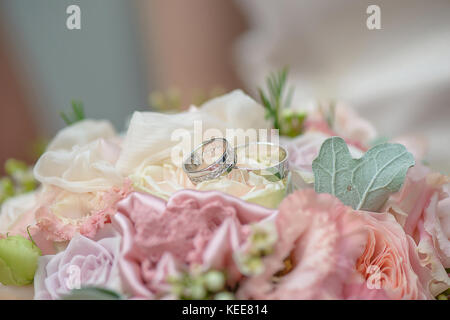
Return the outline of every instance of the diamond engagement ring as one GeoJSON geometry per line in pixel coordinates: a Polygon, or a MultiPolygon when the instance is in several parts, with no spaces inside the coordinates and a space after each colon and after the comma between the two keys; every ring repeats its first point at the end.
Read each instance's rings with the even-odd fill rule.
{"type": "Polygon", "coordinates": [[[194,184],[218,178],[223,175],[228,174],[231,170],[235,169],[247,172],[252,172],[265,178],[270,181],[276,181],[284,179],[288,172],[288,154],[287,150],[280,146],[269,142],[255,142],[238,146],[233,149],[225,138],[213,138],[205,141],[193,150],[183,163],[183,169],[194,184]]]}

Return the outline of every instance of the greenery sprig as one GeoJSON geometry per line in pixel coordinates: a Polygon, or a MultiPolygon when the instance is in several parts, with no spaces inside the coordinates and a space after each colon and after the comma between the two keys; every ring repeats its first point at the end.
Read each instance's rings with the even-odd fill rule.
{"type": "Polygon", "coordinates": [[[284,98],[286,90],[286,86],[288,73],[288,68],[286,67],[280,71],[271,73],[266,80],[266,85],[268,90],[267,94],[260,88],[258,88],[259,95],[262,102],[266,110],[266,119],[272,119],[274,128],[277,129],[281,129],[280,122],[280,117],[282,109],[290,106],[291,101],[293,92],[293,88],[290,88],[287,95],[285,99],[284,98]]]}
{"type": "Polygon", "coordinates": [[[61,117],[68,126],[85,119],[85,115],[83,102],[78,100],[72,100],[71,104],[72,108],[72,109],[71,113],[67,114],[64,112],[60,112],[61,117]]]}
{"type": "Polygon", "coordinates": [[[271,119],[273,123],[273,127],[279,130],[281,135],[292,137],[294,137],[302,133],[303,129],[303,123],[306,117],[306,113],[290,108],[294,91],[294,87],[287,88],[288,67],[286,67],[279,71],[271,73],[266,79],[267,93],[264,92],[262,88],[258,88],[259,95],[266,112],[266,119],[271,119]]]}
{"type": "Polygon", "coordinates": [[[8,159],[5,164],[5,171],[7,176],[0,178],[0,205],[6,200],[12,197],[30,192],[37,188],[38,184],[33,175],[32,168],[25,163],[21,161],[14,159],[8,159]]]}

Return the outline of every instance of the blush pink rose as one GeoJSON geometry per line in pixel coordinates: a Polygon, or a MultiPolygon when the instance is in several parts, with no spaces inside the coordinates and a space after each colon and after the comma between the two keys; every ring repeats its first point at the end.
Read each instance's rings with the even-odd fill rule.
{"type": "Polygon", "coordinates": [[[391,140],[390,142],[394,143],[398,143],[404,145],[407,150],[413,155],[417,163],[423,160],[427,154],[429,148],[427,139],[423,136],[419,135],[402,135],[391,140]]]}
{"type": "Polygon", "coordinates": [[[410,236],[406,235],[403,229],[396,221],[393,216],[387,213],[359,212],[354,213],[363,219],[368,232],[367,244],[364,252],[359,258],[356,264],[356,269],[366,280],[369,288],[378,289],[383,289],[389,299],[420,300],[433,298],[429,289],[429,282],[431,278],[430,272],[420,264],[417,248],[414,242],[410,236]]]}
{"type": "Polygon", "coordinates": [[[431,290],[433,295],[437,295],[450,287],[450,277],[445,269],[450,267],[450,189],[449,178],[438,173],[434,173],[427,167],[421,165],[417,165],[409,170],[404,184],[401,190],[389,198],[385,206],[385,211],[391,213],[404,228],[405,232],[412,237],[417,245],[421,264],[427,267],[432,272],[431,290]]]}
{"type": "Polygon", "coordinates": [[[354,215],[352,209],[343,205],[338,199],[328,194],[317,194],[310,189],[295,192],[284,199],[280,206],[275,220],[278,233],[278,238],[273,253],[264,259],[264,272],[259,275],[245,279],[238,290],[238,298],[245,299],[344,299],[345,284],[354,278],[356,261],[364,251],[367,237],[367,232],[360,216],[354,215]],[[283,276],[278,276],[274,282],[273,277],[283,270],[283,276]],[[286,269],[285,264],[287,260],[290,267],[286,269]]]}
{"type": "Polygon", "coordinates": [[[249,233],[249,224],[259,221],[275,213],[265,208],[216,191],[206,192],[187,190],[182,190],[171,196],[167,203],[163,200],[148,194],[134,193],[119,203],[118,212],[113,219],[114,224],[120,229],[123,236],[122,252],[119,264],[125,287],[134,297],[151,299],[160,298],[168,295],[167,277],[175,274],[182,268],[198,265],[206,269],[227,270],[229,283],[235,283],[241,276],[233,260],[233,253],[245,240],[249,233]]]}
{"type": "Polygon", "coordinates": [[[281,204],[275,219],[279,238],[273,253],[265,258],[265,271],[261,274],[244,280],[238,291],[238,297],[245,299],[417,299],[432,298],[426,285],[430,274],[419,263],[415,245],[411,238],[407,236],[400,226],[391,215],[357,211],[344,205],[334,196],[327,194],[318,194],[311,190],[302,190],[289,195],[281,204]]]}
{"type": "Polygon", "coordinates": [[[109,225],[99,232],[94,240],[85,237],[79,234],[74,237],[70,242],[66,250],[54,255],[42,256],[39,260],[38,268],[36,272],[34,280],[35,294],[35,299],[39,300],[56,299],[61,299],[73,289],[92,286],[105,288],[121,292],[121,285],[118,268],[118,257],[121,239],[119,234],[109,225]]]}
{"type": "Polygon", "coordinates": [[[339,104],[332,108],[330,107],[318,108],[309,114],[305,122],[306,131],[317,131],[329,136],[340,136],[350,145],[364,151],[368,148],[372,140],[376,138],[377,133],[374,127],[366,120],[360,117],[353,109],[340,104],[339,104]]]}

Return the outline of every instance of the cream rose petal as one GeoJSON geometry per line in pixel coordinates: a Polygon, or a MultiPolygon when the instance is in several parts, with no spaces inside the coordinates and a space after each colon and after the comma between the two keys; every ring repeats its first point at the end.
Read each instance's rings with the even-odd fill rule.
{"type": "Polygon", "coordinates": [[[133,182],[136,189],[162,198],[167,199],[175,192],[182,189],[191,189],[201,191],[211,191],[215,190],[223,192],[245,200],[254,203],[270,208],[276,208],[286,194],[286,184],[282,181],[270,182],[262,177],[252,173],[245,177],[237,171],[233,171],[227,176],[193,185],[182,169],[170,164],[164,164],[162,165],[154,165],[142,166],[130,177],[133,182]]]}
{"type": "Polygon", "coordinates": [[[34,171],[35,178],[43,184],[56,186],[71,192],[89,192],[105,190],[122,184],[123,180],[121,175],[115,170],[115,163],[119,156],[120,152],[120,147],[113,143],[102,139],[98,139],[86,145],[82,146],[75,145],[71,150],[60,150],[48,151],[42,155],[36,164],[34,171]]]}
{"type": "Polygon", "coordinates": [[[22,195],[9,199],[1,206],[0,217],[0,234],[5,234],[11,230],[23,217],[26,213],[36,208],[37,204],[37,192],[33,192],[22,195]]]}
{"type": "Polygon", "coordinates": [[[123,151],[116,165],[117,169],[124,175],[134,174],[136,168],[145,165],[168,163],[172,164],[171,157],[172,148],[180,144],[181,133],[186,133],[190,135],[190,148],[188,152],[194,148],[194,144],[200,144],[204,137],[200,136],[194,142],[194,121],[201,121],[203,131],[210,129],[217,129],[224,137],[227,129],[251,129],[269,128],[264,116],[264,109],[239,89],[221,97],[211,100],[197,110],[174,114],[164,114],[152,112],[134,112],[124,142],[123,151]],[[246,113],[246,117],[241,116],[246,113]]]}
{"type": "Polygon", "coordinates": [[[103,120],[99,121],[87,119],[69,126],[61,130],[48,145],[47,151],[62,150],[71,150],[75,145],[82,146],[87,144],[100,138],[106,139],[115,138],[116,133],[111,123],[108,121],[103,120]]]}

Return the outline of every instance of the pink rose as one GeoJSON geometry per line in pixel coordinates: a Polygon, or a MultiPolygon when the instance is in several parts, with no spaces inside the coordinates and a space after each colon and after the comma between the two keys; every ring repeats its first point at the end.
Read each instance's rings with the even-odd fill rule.
{"type": "Polygon", "coordinates": [[[265,269],[262,274],[249,278],[242,283],[237,297],[247,299],[395,299],[401,298],[410,299],[432,298],[426,286],[429,275],[426,269],[420,266],[414,243],[405,233],[401,227],[390,215],[356,211],[344,205],[334,196],[327,194],[317,194],[312,190],[302,190],[292,194],[285,199],[280,206],[278,214],[275,219],[279,237],[273,253],[265,258],[265,269]]]}
{"type": "Polygon", "coordinates": [[[421,266],[417,252],[417,248],[411,237],[405,234],[404,230],[389,213],[354,212],[364,220],[364,223],[369,232],[366,247],[364,252],[359,258],[356,264],[356,269],[367,281],[367,285],[372,289],[383,289],[389,299],[401,299],[412,300],[433,299],[428,285],[431,276],[427,269],[421,266]]]}
{"type": "Polygon", "coordinates": [[[362,118],[351,108],[339,104],[334,107],[324,107],[318,108],[309,114],[305,122],[306,131],[318,131],[330,136],[340,136],[349,144],[357,148],[365,151],[370,144],[371,141],[376,138],[377,133],[374,127],[366,120],[362,118]]]}
{"type": "Polygon", "coordinates": [[[393,143],[398,143],[404,145],[408,151],[413,155],[417,163],[425,158],[428,151],[428,143],[427,139],[423,136],[419,135],[403,135],[389,141],[393,143]]]}
{"type": "Polygon", "coordinates": [[[409,170],[404,184],[401,190],[389,198],[385,206],[385,210],[394,215],[397,220],[404,228],[406,233],[412,237],[417,245],[421,260],[420,263],[430,269],[433,277],[431,284],[431,290],[433,295],[437,295],[450,287],[450,278],[445,269],[450,267],[450,189],[449,178],[437,173],[432,173],[430,169],[421,165],[417,165],[409,170]]]}
{"type": "Polygon", "coordinates": [[[352,279],[355,272],[356,261],[364,251],[367,237],[367,231],[364,227],[361,218],[354,214],[352,209],[343,205],[338,199],[328,194],[317,194],[312,190],[297,191],[286,198],[281,204],[276,219],[276,225],[278,232],[278,238],[273,253],[264,259],[264,272],[259,275],[249,278],[242,283],[237,294],[240,299],[341,299],[346,298],[343,294],[346,283],[352,279]],[[273,276],[277,278],[274,282],[273,276]]]}
{"type": "Polygon", "coordinates": [[[241,276],[233,260],[232,254],[245,240],[249,233],[249,224],[259,221],[271,215],[273,211],[260,206],[248,203],[234,197],[218,192],[201,192],[189,190],[183,190],[176,193],[166,202],[159,198],[147,194],[133,193],[118,204],[118,213],[114,216],[113,221],[121,231],[123,238],[122,252],[119,264],[125,287],[136,297],[151,299],[169,295],[167,281],[167,276],[175,274],[183,268],[199,265],[206,269],[227,270],[229,283],[235,283],[241,276]]]}
{"type": "Polygon", "coordinates": [[[95,241],[78,234],[71,240],[66,250],[54,255],[42,256],[39,261],[39,265],[34,278],[35,294],[35,299],[39,300],[46,299],[60,299],[65,295],[69,294],[72,289],[88,286],[102,287],[113,290],[120,291],[121,287],[118,269],[118,256],[120,245],[120,236],[111,225],[102,229],[97,235],[95,241]]]}

